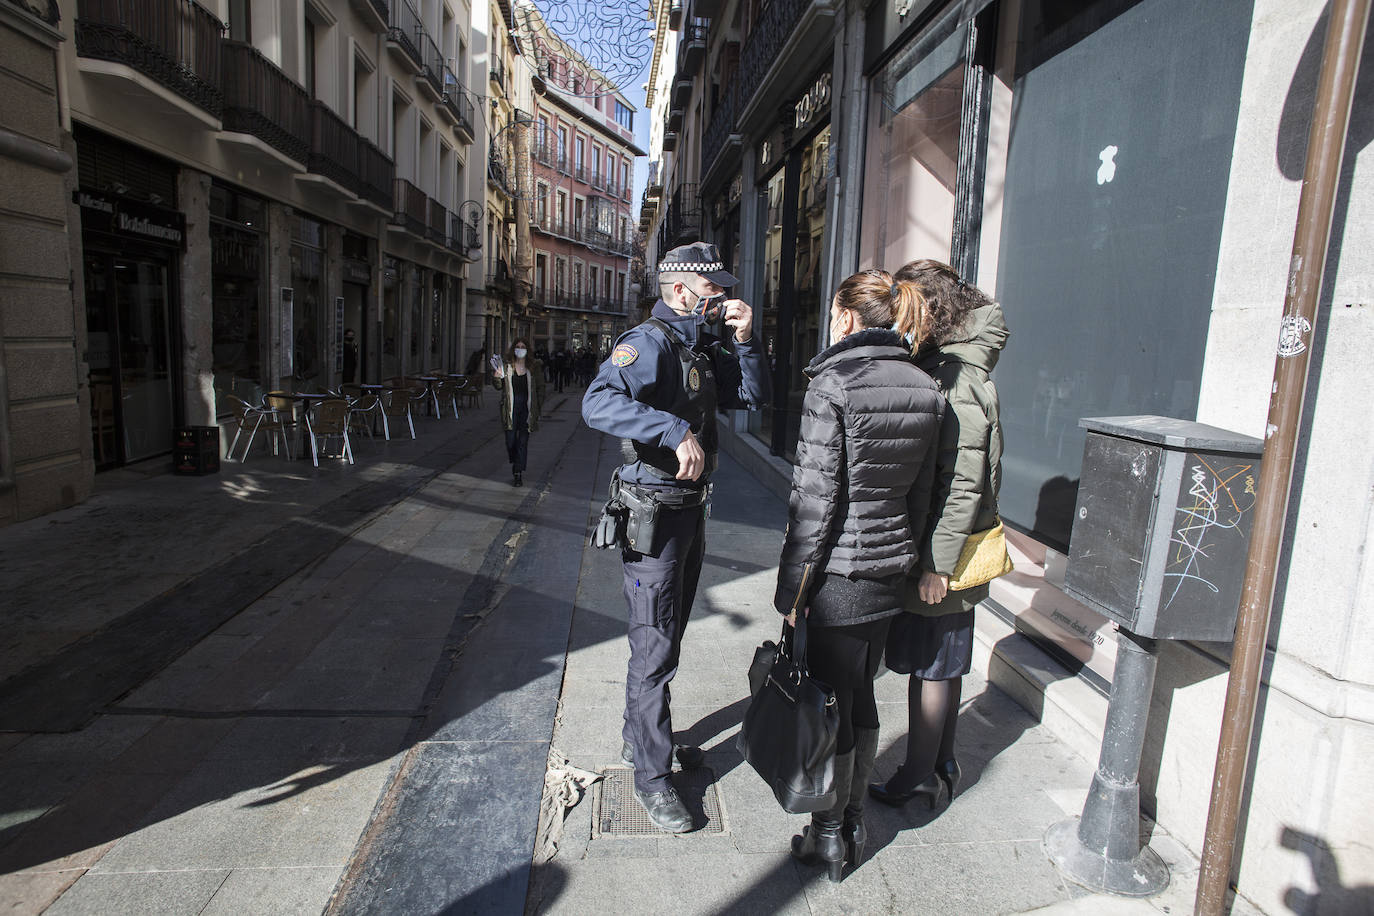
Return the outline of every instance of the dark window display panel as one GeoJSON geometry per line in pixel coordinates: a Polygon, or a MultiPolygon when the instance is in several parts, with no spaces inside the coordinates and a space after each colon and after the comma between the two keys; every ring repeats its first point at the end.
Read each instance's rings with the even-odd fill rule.
{"type": "Polygon", "coordinates": [[[1013,335],[995,373],[1006,443],[1000,505],[1004,519],[1057,549],[1067,549],[1084,443],[1079,417],[1149,414],[1195,420],[1252,9],[1252,0],[1226,0],[1200,5],[1187,0],[1116,1],[1077,6],[1033,0],[1022,11],[997,287],[1013,335]]]}

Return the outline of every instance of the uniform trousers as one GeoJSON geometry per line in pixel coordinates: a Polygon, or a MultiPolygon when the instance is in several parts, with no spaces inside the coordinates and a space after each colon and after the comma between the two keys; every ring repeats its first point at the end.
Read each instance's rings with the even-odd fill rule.
{"type": "Polygon", "coordinates": [[[657,794],[669,788],[674,746],[670,707],[670,684],[677,670],[682,640],[696,592],[705,547],[705,518],[702,506],[677,509],[660,507],[656,554],[623,551],[624,591],[628,606],[630,656],[627,675],[623,736],[634,748],[636,790],[657,794]]]}

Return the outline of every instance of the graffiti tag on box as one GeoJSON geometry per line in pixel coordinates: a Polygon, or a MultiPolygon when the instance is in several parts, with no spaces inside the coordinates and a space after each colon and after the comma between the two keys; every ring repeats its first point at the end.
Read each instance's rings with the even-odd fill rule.
{"type": "Polygon", "coordinates": [[[1232,576],[1235,570],[1229,562],[1219,569],[1218,556],[1233,556],[1235,546],[1248,538],[1250,519],[1256,500],[1255,461],[1189,454],[1187,465],[1187,499],[1180,498],[1176,511],[1175,528],[1170,539],[1170,553],[1164,574],[1168,596],[1166,608],[1191,584],[1204,588],[1215,594],[1220,592],[1219,576],[1232,576]]]}

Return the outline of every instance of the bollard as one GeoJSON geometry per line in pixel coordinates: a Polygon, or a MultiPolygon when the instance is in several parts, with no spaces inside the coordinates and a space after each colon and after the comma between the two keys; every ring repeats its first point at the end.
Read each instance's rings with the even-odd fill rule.
{"type": "Polygon", "coordinates": [[[1160,893],[1169,883],[1169,868],[1151,848],[1140,844],[1138,778],[1157,664],[1157,641],[1120,628],[1118,632],[1118,651],[1098,767],[1080,817],[1067,819],[1050,826],[1043,843],[1049,858],[1063,874],[1082,886],[1119,895],[1143,897],[1160,893]]]}

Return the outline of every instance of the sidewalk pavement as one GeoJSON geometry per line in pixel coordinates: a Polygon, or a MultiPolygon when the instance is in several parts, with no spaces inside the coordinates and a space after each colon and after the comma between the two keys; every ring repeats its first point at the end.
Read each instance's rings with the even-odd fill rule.
{"type": "MultiPolygon", "coordinates": [[[[716,817],[690,836],[618,836],[634,813],[615,794],[627,644],[617,556],[584,547],[589,520],[599,509],[619,444],[585,428],[571,392],[551,398],[551,414],[533,439],[526,488],[511,488],[493,397],[458,420],[422,420],[419,440],[358,446],[358,466],[279,461],[261,453],[203,479],[126,471],[104,476],[89,503],[0,531],[0,907],[14,913],[724,913],[747,912],[1151,914],[1190,909],[1197,862],[1157,827],[1150,842],[1175,871],[1170,890],[1148,902],[1096,896],[1061,880],[1040,849],[1044,828],[1080,809],[1093,768],[976,672],[966,682],[958,745],[965,785],[947,810],[870,808],[870,859],[837,887],[786,853],[804,818],[785,815],[734,749],[753,648],[780,628],[770,602],[785,505],[723,456],[701,585],[674,689],[674,720],[682,739],[707,747],[707,770],[683,775],[684,794],[716,817]],[[607,776],[578,797],[578,772],[607,776]],[[575,802],[561,821],[559,796],[575,802]]],[[[884,729],[879,774],[893,770],[905,725],[905,683],[889,673],[878,679],[884,729]]]]}

